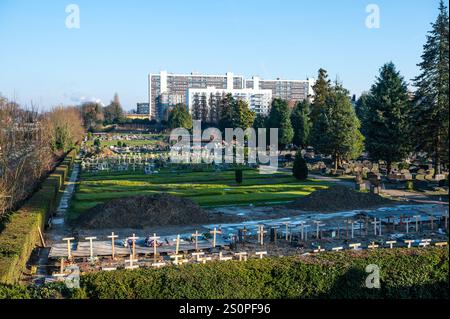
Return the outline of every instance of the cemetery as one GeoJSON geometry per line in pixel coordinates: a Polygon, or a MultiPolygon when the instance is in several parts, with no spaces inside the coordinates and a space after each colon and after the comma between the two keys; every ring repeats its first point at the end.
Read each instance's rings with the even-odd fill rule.
{"type": "Polygon", "coordinates": [[[36,281],[43,283],[65,280],[74,264],[86,275],[102,272],[151,268],[182,267],[189,264],[203,264],[234,261],[238,262],[294,256],[305,259],[320,254],[361,253],[368,251],[445,249],[448,241],[448,206],[442,203],[426,204],[379,196],[376,192],[356,190],[330,182],[312,178],[305,181],[295,180],[289,172],[282,171],[269,175],[262,175],[250,167],[243,168],[243,182],[236,183],[235,170],[231,167],[217,167],[202,164],[178,167],[156,157],[148,156],[142,161],[142,154],[134,154],[133,157],[120,155],[99,159],[92,166],[81,150],[80,158],[74,167],[58,209],[45,236],[48,248],[46,266],[36,266],[46,270],[37,271],[36,281]],[[109,168],[104,170],[86,167],[105,165],[109,168]],[[147,174],[146,167],[152,167],[152,174],[147,174]],[[111,169],[122,164],[124,169],[111,169]]]}
{"type": "MultiPolygon", "coordinates": [[[[195,278],[198,266],[212,272],[223,267],[278,267],[286,262],[287,267],[299,267],[305,271],[317,271],[322,259],[339,263],[339,254],[358,264],[370,255],[393,261],[393,253],[409,260],[416,255],[436,254],[441,258],[448,258],[448,203],[440,201],[414,201],[401,196],[391,196],[381,185],[378,173],[379,167],[370,163],[351,163],[339,178],[339,172],[323,171],[323,163],[308,164],[314,174],[306,180],[298,181],[287,168],[274,173],[261,175],[256,167],[246,166],[203,164],[174,164],[169,162],[167,153],[157,151],[139,150],[129,153],[122,153],[112,144],[100,153],[90,153],[91,146],[85,142],[60,180],[63,184],[57,196],[54,211],[39,234],[41,246],[33,251],[26,265],[30,275],[21,279],[40,285],[69,281],[75,269],[81,273],[83,285],[82,295],[101,295],[102,283],[96,280],[106,275],[107,280],[121,280],[137,272],[157,271],[162,276],[174,276],[173,271],[189,271],[195,278]],[[236,170],[242,170],[241,181],[237,180],[236,170]]],[[[102,137],[105,142],[116,142],[115,137],[102,137]]],[[[161,296],[159,291],[152,290],[151,297],[161,296]]],[[[141,297],[149,292],[138,291],[135,296],[141,297]]],[[[134,137],[128,140],[137,143],[141,139],[134,137]]],[[[201,285],[209,285],[207,275],[201,285]]],[[[186,290],[182,296],[194,297],[186,290]]],[[[227,296],[236,297],[235,293],[230,291],[227,296]]],[[[318,290],[313,296],[322,296],[318,290]]],[[[171,291],[171,296],[176,296],[177,292],[171,291]]],[[[393,183],[388,179],[383,183],[393,183]]],[[[148,277],[157,275],[151,272],[148,277]]]]}

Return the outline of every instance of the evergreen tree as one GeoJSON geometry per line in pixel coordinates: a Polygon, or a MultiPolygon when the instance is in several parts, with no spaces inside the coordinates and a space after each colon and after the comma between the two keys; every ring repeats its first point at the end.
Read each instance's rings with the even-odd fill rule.
{"type": "Polygon", "coordinates": [[[310,113],[310,105],[309,101],[306,100],[302,101],[298,101],[291,115],[291,121],[294,132],[293,143],[300,148],[304,148],[308,146],[310,132],[311,128],[310,113]]]}
{"type": "Polygon", "coordinates": [[[308,175],[308,168],[305,160],[301,154],[301,151],[297,151],[293,166],[293,176],[297,179],[302,181],[307,179],[308,175]]]}
{"type": "Polygon", "coordinates": [[[267,121],[268,117],[262,114],[257,114],[256,116],[253,124],[253,128],[257,129],[260,128],[266,128],[267,126],[267,121]]]}
{"type": "Polygon", "coordinates": [[[178,128],[182,128],[191,129],[192,127],[192,117],[188,110],[188,108],[183,104],[178,104],[169,112],[168,121],[168,126],[173,129],[178,128]]]}
{"type": "Polygon", "coordinates": [[[219,104],[220,106],[220,113],[219,128],[223,131],[227,128],[234,128],[233,124],[235,123],[235,106],[236,102],[232,95],[228,92],[221,100],[219,104]]]}
{"type": "Polygon", "coordinates": [[[312,105],[311,112],[311,119],[313,123],[317,120],[321,113],[323,107],[325,107],[326,100],[330,92],[331,86],[330,81],[328,78],[327,71],[321,68],[320,68],[318,72],[318,78],[316,82],[313,87],[314,93],[314,101],[312,105]]]}
{"type": "Polygon", "coordinates": [[[251,110],[246,102],[242,100],[239,100],[235,105],[236,109],[236,113],[234,126],[232,127],[238,127],[243,129],[244,130],[248,128],[251,128],[254,122],[256,116],[255,112],[251,110]]]}
{"type": "Polygon", "coordinates": [[[360,132],[360,123],[355,113],[354,109],[348,96],[348,91],[343,88],[340,84],[336,84],[330,91],[329,95],[326,100],[324,107],[322,108],[317,120],[313,125],[312,134],[312,144],[317,151],[323,154],[332,156],[336,170],[343,160],[354,159],[359,156],[363,149],[363,144],[364,138],[360,132]]]}
{"type": "Polygon", "coordinates": [[[370,156],[374,160],[383,160],[387,162],[388,173],[390,173],[392,163],[403,160],[407,156],[411,149],[409,133],[409,125],[410,107],[407,92],[407,86],[400,74],[396,69],[394,64],[391,62],[384,65],[380,70],[380,74],[377,78],[376,83],[372,86],[369,97],[367,101],[367,132],[366,148],[370,156]]]}
{"type": "Polygon", "coordinates": [[[120,103],[120,101],[117,93],[115,93],[113,100],[110,104],[103,109],[104,117],[105,122],[109,124],[113,123],[117,123],[121,120],[123,119],[123,115],[124,113],[120,103]]]}
{"type": "Polygon", "coordinates": [[[422,61],[418,65],[422,73],[413,80],[414,84],[417,88],[413,105],[412,117],[412,121],[414,125],[413,136],[416,151],[424,151],[433,158],[435,169],[435,174],[440,174],[441,170],[441,164],[448,164],[449,136],[449,36],[449,21],[447,9],[443,1],[441,0],[439,8],[439,14],[436,20],[432,25],[432,29],[427,36],[427,41],[423,48],[422,61]]]}
{"type": "Polygon", "coordinates": [[[195,94],[194,96],[192,108],[192,118],[195,120],[201,120],[202,113],[200,100],[200,96],[199,94],[195,94]]]}
{"type": "Polygon", "coordinates": [[[368,111],[368,107],[367,102],[369,97],[369,93],[365,92],[364,92],[356,102],[355,109],[356,114],[361,124],[361,132],[366,138],[367,136],[367,125],[368,111]]]}
{"type": "Polygon", "coordinates": [[[225,128],[241,128],[244,130],[247,128],[252,127],[256,115],[253,111],[249,109],[248,105],[245,101],[241,100],[237,100],[233,98],[231,94],[227,94],[222,100],[221,105],[221,118],[219,124],[221,130],[225,130],[225,128]]]}
{"type": "MultiPolygon", "coordinates": [[[[278,139],[279,149],[283,149],[287,145],[291,143],[293,138],[294,134],[290,118],[290,110],[286,101],[278,98],[273,100],[267,123],[268,129],[273,128],[278,128],[278,139]]],[[[267,131],[270,132],[270,130],[267,131]]]]}
{"type": "Polygon", "coordinates": [[[200,100],[200,118],[203,123],[208,123],[209,121],[209,110],[207,101],[207,97],[203,95],[201,95],[200,100]]]}

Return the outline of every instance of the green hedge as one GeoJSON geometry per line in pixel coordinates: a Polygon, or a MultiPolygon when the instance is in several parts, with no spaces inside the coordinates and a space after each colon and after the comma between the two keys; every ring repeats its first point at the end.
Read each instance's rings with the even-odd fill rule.
{"type": "Polygon", "coordinates": [[[0,234],[0,283],[16,283],[20,278],[21,274],[24,270],[30,255],[36,244],[40,242],[38,227],[44,229],[45,222],[55,208],[58,191],[63,187],[65,179],[76,155],[76,150],[69,152],[66,158],[42,184],[39,190],[33,194],[31,198],[16,212],[11,215],[9,220],[4,229],[0,234]]]}
{"type": "Polygon", "coordinates": [[[118,298],[122,299],[139,298],[256,298],[375,298],[448,298],[448,249],[434,247],[429,249],[383,249],[370,251],[326,253],[305,258],[289,257],[258,259],[251,259],[246,262],[231,261],[227,262],[214,262],[203,265],[188,265],[158,269],[141,269],[133,271],[121,270],[110,272],[97,272],[82,276],[81,281],[84,295],[90,298],[118,298]],[[365,267],[370,264],[379,265],[381,278],[381,289],[369,289],[365,287],[366,274],[365,267]]]}
{"type": "Polygon", "coordinates": [[[50,295],[60,295],[66,298],[109,298],[114,299],[157,298],[197,298],[201,299],[242,298],[267,299],[290,298],[356,299],[365,298],[373,299],[388,298],[431,298],[448,299],[449,280],[448,275],[448,249],[444,248],[431,247],[426,249],[418,248],[383,249],[370,251],[325,253],[304,258],[294,257],[285,257],[258,259],[251,259],[245,262],[232,261],[224,262],[213,262],[206,264],[190,264],[177,267],[168,267],[157,269],[120,270],[111,272],[99,272],[86,274],[81,277],[81,289],[69,290],[62,285],[58,286],[30,287],[0,285],[0,298],[46,298],[50,295]],[[376,264],[380,269],[381,289],[370,289],[365,287],[366,274],[365,269],[368,264],[376,264]]]}

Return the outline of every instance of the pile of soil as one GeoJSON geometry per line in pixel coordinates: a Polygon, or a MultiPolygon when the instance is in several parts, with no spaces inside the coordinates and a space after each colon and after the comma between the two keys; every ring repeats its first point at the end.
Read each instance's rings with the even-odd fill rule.
{"type": "Polygon", "coordinates": [[[358,192],[348,187],[340,185],[336,185],[323,190],[318,190],[305,197],[296,200],[290,204],[290,208],[298,209],[303,211],[326,212],[333,212],[350,210],[365,209],[394,205],[399,203],[395,201],[384,198],[376,194],[358,192]]]}
{"type": "Polygon", "coordinates": [[[75,222],[78,227],[89,229],[128,228],[140,228],[156,226],[164,226],[195,225],[207,223],[222,223],[235,221],[235,218],[221,214],[210,213],[202,209],[199,205],[188,199],[163,193],[149,196],[140,196],[116,199],[96,206],[83,213],[75,222]]]}

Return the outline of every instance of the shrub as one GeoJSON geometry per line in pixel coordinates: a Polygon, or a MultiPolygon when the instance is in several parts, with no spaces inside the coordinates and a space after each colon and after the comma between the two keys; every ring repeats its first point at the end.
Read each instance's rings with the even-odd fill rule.
{"type": "Polygon", "coordinates": [[[448,250],[444,248],[433,247],[425,249],[419,248],[406,249],[402,248],[391,249],[366,250],[358,252],[347,251],[337,253],[329,252],[307,257],[279,257],[260,259],[250,259],[245,262],[234,261],[224,262],[213,262],[206,264],[187,264],[182,266],[157,269],[144,268],[132,271],[120,270],[109,272],[89,273],[81,277],[81,286],[84,291],[82,295],[92,298],[131,298],[181,299],[240,298],[257,299],[304,298],[448,298],[448,250]],[[367,289],[364,284],[367,276],[365,269],[368,264],[377,264],[380,268],[381,280],[381,289],[367,289]]]}
{"type": "Polygon", "coordinates": [[[448,249],[435,247],[403,249],[405,248],[337,252],[329,252],[311,256],[274,257],[261,259],[252,258],[245,262],[233,261],[221,262],[217,261],[205,264],[188,264],[176,267],[170,266],[159,269],[143,268],[131,271],[127,270],[88,273],[81,276],[81,288],[72,290],[66,288],[61,284],[51,284],[40,287],[13,285],[15,286],[0,285],[0,298],[51,298],[134,299],[141,298],[164,299],[230,299],[234,298],[255,299],[307,298],[340,299],[425,298],[448,299],[449,278],[448,269],[448,249]],[[364,286],[368,273],[364,270],[368,264],[377,264],[380,269],[380,289],[369,289],[364,286]]]}
{"type": "Polygon", "coordinates": [[[94,143],[94,146],[100,147],[101,146],[101,142],[100,139],[96,138],[98,139],[95,139],[93,145],[94,143]]]}
{"type": "Polygon", "coordinates": [[[241,184],[243,180],[243,170],[241,169],[236,169],[235,172],[235,177],[236,183],[241,184]]]}
{"type": "Polygon", "coordinates": [[[306,162],[300,152],[297,152],[294,162],[293,169],[293,174],[296,179],[301,180],[306,180],[308,176],[308,168],[306,162]]]}
{"type": "Polygon", "coordinates": [[[414,184],[412,180],[408,180],[405,182],[405,186],[406,190],[413,190],[414,188],[414,184]]]}
{"type": "Polygon", "coordinates": [[[75,157],[76,151],[74,150],[68,154],[66,158],[41,185],[39,190],[16,212],[11,215],[9,220],[0,234],[0,283],[14,283],[18,281],[25,267],[31,253],[35,246],[40,240],[38,226],[43,230],[47,219],[56,206],[56,199],[58,191],[62,188],[65,178],[67,177],[69,168],[72,164],[75,157]]]}

